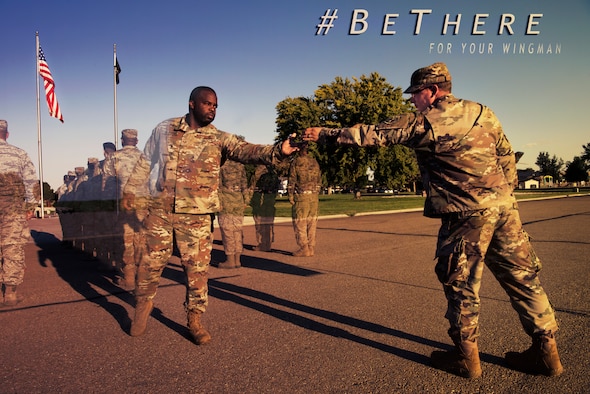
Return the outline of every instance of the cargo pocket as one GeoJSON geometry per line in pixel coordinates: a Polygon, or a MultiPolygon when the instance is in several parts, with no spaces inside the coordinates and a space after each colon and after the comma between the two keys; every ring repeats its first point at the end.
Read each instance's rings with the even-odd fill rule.
{"type": "Polygon", "coordinates": [[[540,260],[536,254],[533,248],[531,241],[531,237],[523,228],[521,236],[522,236],[524,241],[523,244],[524,251],[529,258],[530,262],[530,269],[537,273],[542,269],[542,264],[540,260]]]}
{"type": "Polygon", "coordinates": [[[465,251],[465,242],[463,237],[456,242],[442,247],[438,254],[438,260],[435,268],[435,272],[440,282],[445,285],[450,285],[455,282],[465,282],[469,276],[467,258],[465,251]]]}

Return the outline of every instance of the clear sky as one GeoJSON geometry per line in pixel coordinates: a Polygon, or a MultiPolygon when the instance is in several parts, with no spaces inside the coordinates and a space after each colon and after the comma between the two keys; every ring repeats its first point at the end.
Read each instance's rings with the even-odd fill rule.
{"type": "Polygon", "coordinates": [[[189,92],[198,85],[209,85],[218,92],[219,106],[215,125],[220,129],[242,135],[254,143],[272,143],[275,137],[276,104],[287,97],[312,96],[319,85],[330,83],[338,76],[350,78],[377,72],[393,85],[407,88],[413,70],[440,60],[446,62],[453,76],[455,96],[482,102],[494,109],[515,149],[525,153],[518,168],[534,167],[539,152],[548,152],[567,161],[582,153],[582,145],[590,142],[588,122],[585,118],[590,88],[590,2],[586,0],[478,0],[365,0],[297,0],[201,1],[197,0],[133,1],[0,0],[3,32],[0,36],[0,118],[9,121],[9,142],[26,150],[39,169],[37,128],[35,32],[39,32],[40,42],[56,83],[56,92],[65,123],[49,117],[41,82],[41,146],[44,180],[57,190],[66,171],[85,165],[89,157],[103,158],[102,143],[114,140],[113,44],[122,70],[117,88],[118,129],[138,128],[141,150],[157,122],[187,113],[189,92]],[[326,10],[338,10],[332,27],[316,34],[326,10]],[[512,35],[507,27],[499,35],[499,27],[512,14],[512,35]],[[450,22],[461,22],[447,25],[447,33],[443,32],[446,13],[450,22]]]}

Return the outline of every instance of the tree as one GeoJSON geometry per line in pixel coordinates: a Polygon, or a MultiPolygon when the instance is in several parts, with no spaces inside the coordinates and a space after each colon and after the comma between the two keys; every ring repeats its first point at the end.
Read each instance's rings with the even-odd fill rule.
{"type": "Polygon", "coordinates": [[[581,157],[577,156],[573,160],[573,161],[568,163],[565,173],[565,177],[566,181],[571,182],[577,182],[588,181],[588,174],[586,165],[584,161],[581,157]]]}
{"type": "MultiPolygon", "coordinates": [[[[402,89],[391,85],[375,71],[370,75],[352,79],[337,77],[332,83],[319,86],[312,98],[288,98],[277,104],[277,130],[280,138],[285,138],[289,133],[299,132],[307,127],[320,125],[325,127],[336,128],[349,127],[359,123],[376,124],[396,115],[412,110],[412,105],[402,97],[402,89]]],[[[361,148],[355,147],[327,145],[314,146],[310,150],[320,164],[325,184],[358,189],[366,186],[367,180],[366,171],[369,166],[376,170],[376,180],[383,186],[392,187],[400,187],[417,178],[418,172],[416,160],[412,151],[402,146],[361,148]]]]}
{"type": "Polygon", "coordinates": [[[57,196],[53,189],[51,187],[47,182],[43,182],[43,198],[45,202],[49,204],[49,206],[53,205],[53,203],[57,200],[57,196]]]}
{"type": "Polygon", "coordinates": [[[561,174],[564,163],[562,159],[554,155],[550,157],[548,152],[540,152],[535,163],[539,168],[543,175],[549,175],[553,177],[554,181],[559,181],[563,178],[561,174]]]}
{"type": "Polygon", "coordinates": [[[581,157],[581,158],[584,162],[585,163],[586,169],[590,169],[590,143],[583,145],[583,147],[584,151],[581,157]]]}

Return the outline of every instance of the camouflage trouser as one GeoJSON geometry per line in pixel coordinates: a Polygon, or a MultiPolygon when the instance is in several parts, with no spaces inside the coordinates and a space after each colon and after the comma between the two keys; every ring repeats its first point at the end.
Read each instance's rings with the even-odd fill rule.
{"type": "Polygon", "coordinates": [[[175,240],[181,257],[181,261],[186,277],[186,297],[184,305],[187,311],[194,311],[205,312],[208,302],[208,294],[207,279],[212,247],[211,218],[209,214],[200,215],[192,214],[177,214],[161,209],[151,209],[144,221],[145,252],[142,257],[137,272],[135,295],[138,301],[151,299],[155,296],[162,272],[172,255],[175,240]]]}
{"type": "Polygon", "coordinates": [[[120,271],[124,271],[126,268],[130,269],[138,263],[139,259],[137,255],[142,237],[141,223],[135,212],[131,212],[119,211],[113,231],[112,259],[115,263],[116,268],[120,271]]]}
{"type": "Polygon", "coordinates": [[[25,271],[25,260],[24,245],[30,240],[30,234],[25,213],[20,209],[21,212],[7,211],[3,209],[0,212],[0,282],[9,285],[19,285],[23,282],[25,271]]]}
{"type": "Polygon", "coordinates": [[[241,254],[243,250],[243,214],[242,216],[227,214],[223,214],[219,213],[218,220],[225,254],[228,255],[241,254]]]}
{"type": "Polygon", "coordinates": [[[445,316],[450,322],[449,336],[454,340],[464,340],[476,338],[479,334],[478,320],[480,311],[480,301],[479,292],[485,263],[509,296],[512,307],[516,310],[526,333],[531,336],[536,333],[546,331],[556,332],[558,328],[553,309],[541,285],[538,274],[541,269],[541,263],[533,251],[528,234],[523,229],[518,210],[511,207],[497,207],[463,214],[450,214],[443,218],[438,238],[437,253],[438,260],[435,270],[442,285],[449,305],[445,316]]]}
{"type": "Polygon", "coordinates": [[[306,246],[315,247],[316,233],[316,229],[318,220],[319,202],[317,194],[304,194],[295,196],[293,207],[292,205],[292,221],[295,234],[296,242],[301,249],[306,246]]]}
{"type": "Polygon", "coordinates": [[[257,245],[264,249],[270,250],[272,243],[274,240],[274,216],[270,217],[258,216],[253,216],[255,224],[256,238],[257,245]]]}

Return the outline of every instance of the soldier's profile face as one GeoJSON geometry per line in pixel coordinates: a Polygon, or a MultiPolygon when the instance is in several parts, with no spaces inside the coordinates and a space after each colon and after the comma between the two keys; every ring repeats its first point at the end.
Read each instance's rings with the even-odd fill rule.
{"type": "Polygon", "coordinates": [[[433,100],[433,95],[431,89],[423,89],[416,92],[411,95],[410,101],[416,106],[417,110],[421,112],[425,110],[432,104],[433,100]]]}
{"type": "Polygon", "coordinates": [[[195,120],[201,128],[211,123],[215,118],[217,106],[217,98],[216,94],[212,92],[207,90],[202,90],[196,97],[194,101],[191,101],[192,104],[191,109],[192,115],[195,120]]]}

